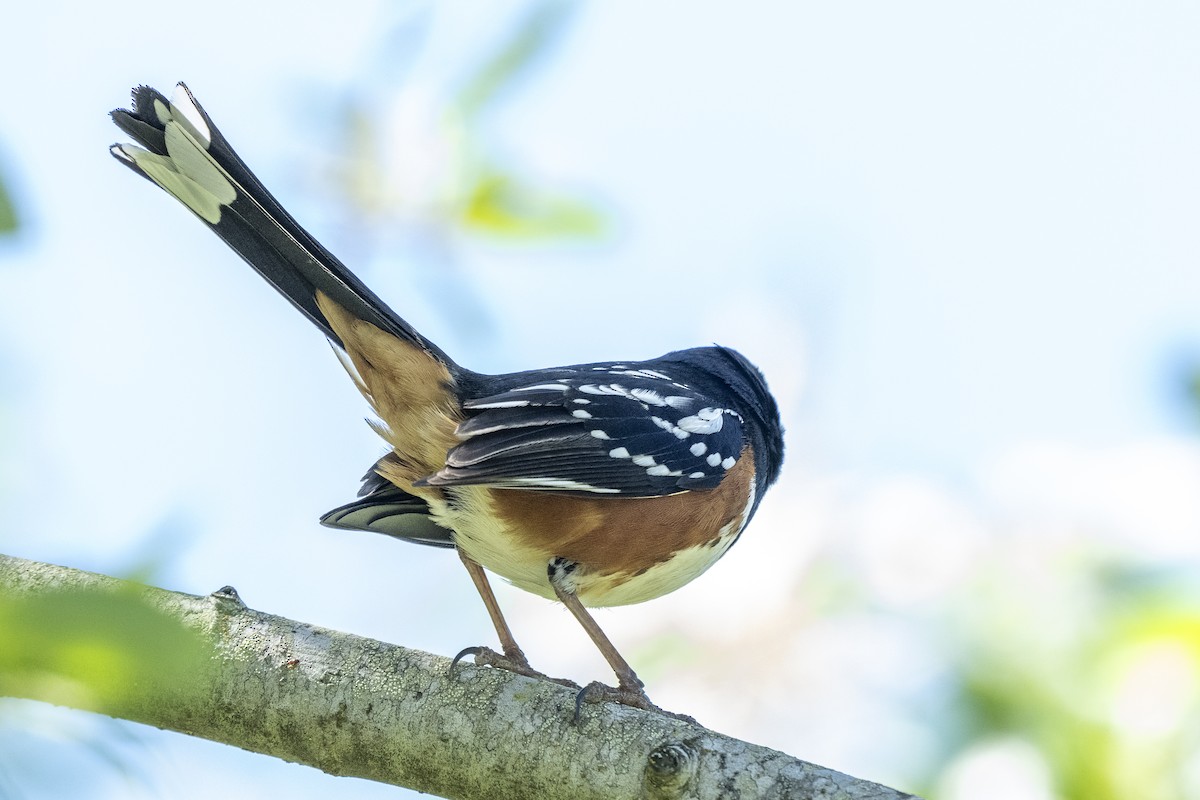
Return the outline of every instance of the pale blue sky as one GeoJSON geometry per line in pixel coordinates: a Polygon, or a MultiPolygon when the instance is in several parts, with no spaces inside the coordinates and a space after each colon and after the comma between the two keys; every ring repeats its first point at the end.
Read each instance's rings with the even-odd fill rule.
{"type": "MultiPolygon", "coordinates": [[[[1200,8],[1190,2],[1030,2],[946,3],[599,3],[583,6],[549,59],[487,119],[488,143],[532,176],[589,191],[612,211],[618,232],[601,246],[525,248],[456,240],[457,268],[486,296],[496,331],[483,338],[463,333],[411,245],[356,265],[392,304],[466,366],[495,371],[611,357],[644,357],[713,340],[739,347],[761,365],[782,397],[791,437],[786,485],[807,472],[912,472],[964,484],[982,462],[1030,440],[1107,445],[1192,431],[1173,381],[1174,358],[1200,351],[1200,113],[1200,8]]],[[[2,454],[9,532],[0,542],[7,553],[105,570],[128,564],[153,528],[188,541],[163,582],[195,593],[233,582],[256,607],[448,653],[489,634],[469,587],[442,553],[413,548],[384,563],[376,542],[317,529],[316,515],[348,499],[380,447],[362,421],[363,405],[318,336],[182,209],[111,161],[105,147],[119,136],[106,117],[135,84],[186,81],[255,171],[335,253],[357,251],[295,159],[331,146],[322,99],[353,84],[368,98],[403,72],[416,92],[443,98],[521,7],[515,4],[345,2],[309,10],[301,4],[209,2],[183,11],[133,0],[116,7],[74,2],[27,4],[0,29],[0,161],[31,224],[17,244],[0,245],[0,332],[10,441],[2,454]],[[384,64],[377,32],[404,14],[428,21],[428,38],[405,70],[384,64]],[[394,619],[391,580],[429,596],[470,621],[394,619]]],[[[339,784],[275,762],[181,741],[170,746],[156,792],[183,798],[189,770],[230,777],[225,796],[251,796],[250,780],[269,780],[278,796],[318,797],[339,784]]],[[[363,784],[357,796],[386,796],[363,784]]]]}

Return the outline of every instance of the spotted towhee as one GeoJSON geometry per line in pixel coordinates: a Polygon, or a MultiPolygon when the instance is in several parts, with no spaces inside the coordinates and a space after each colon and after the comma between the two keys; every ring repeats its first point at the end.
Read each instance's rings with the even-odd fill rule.
{"type": "Polygon", "coordinates": [[[489,376],[463,368],[401,318],[296,222],[248,169],[182,83],[171,100],[145,85],[134,90],[132,109],[112,112],[113,121],[140,145],[113,145],[112,155],[180,200],[319,328],[334,345],[343,365],[379,418],[374,427],[392,449],[366,474],[358,499],[323,516],[328,526],[380,532],[403,540],[456,549],[486,603],[503,649],[467,648],[476,661],[539,677],[516,644],[491,591],[484,568],[535,594],[563,602],[585,628],[620,679],[616,689],[594,684],[585,692],[644,708],[653,708],[635,674],[584,608],[645,602],[681,587],[715,563],[738,538],[780,470],[783,446],[778,408],[760,373],[743,355],[720,345],[681,350],[647,361],[616,360],[489,376]]]}

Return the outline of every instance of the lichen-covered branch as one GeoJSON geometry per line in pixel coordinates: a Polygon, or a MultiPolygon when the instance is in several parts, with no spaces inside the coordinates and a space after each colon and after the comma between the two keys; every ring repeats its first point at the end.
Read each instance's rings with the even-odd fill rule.
{"type": "Polygon", "coordinates": [[[0,693],[92,710],[241,747],[341,775],[358,776],[452,798],[503,800],[510,798],[797,798],[899,800],[907,795],[664,716],[609,704],[586,705],[580,721],[573,721],[573,694],[564,687],[491,669],[462,665],[451,675],[445,658],[250,610],[229,587],[207,596],[186,595],[76,570],[0,555],[0,693]]]}

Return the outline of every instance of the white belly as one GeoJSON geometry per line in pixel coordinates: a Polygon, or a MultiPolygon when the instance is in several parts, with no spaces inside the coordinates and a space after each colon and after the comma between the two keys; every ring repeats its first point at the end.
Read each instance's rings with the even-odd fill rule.
{"type": "MultiPolygon", "coordinates": [[[[561,554],[524,544],[523,539],[507,529],[491,507],[490,491],[483,487],[455,487],[455,498],[453,506],[443,502],[432,502],[434,521],[454,531],[456,544],[466,556],[525,591],[550,599],[557,599],[546,572],[550,561],[561,554]]],[[[640,603],[674,591],[700,575],[720,559],[736,539],[743,527],[754,500],[754,488],[752,484],[744,511],[719,530],[716,537],[703,545],[686,549],[633,575],[605,573],[584,563],[575,574],[576,594],[588,606],[614,606],[640,603]]]]}

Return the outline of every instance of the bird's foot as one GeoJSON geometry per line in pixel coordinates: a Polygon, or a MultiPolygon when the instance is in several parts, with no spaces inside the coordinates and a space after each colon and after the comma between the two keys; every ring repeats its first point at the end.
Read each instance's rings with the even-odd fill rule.
{"type": "Polygon", "coordinates": [[[612,687],[598,681],[593,682],[582,688],[576,696],[574,720],[578,724],[584,703],[612,702],[657,713],[691,724],[698,724],[696,720],[690,716],[667,711],[651,702],[643,688],[641,681],[635,678],[631,681],[621,680],[617,687],[612,687]]]}
{"type": "Polygon", "coordinates": [[[579,685],[570,679],[553,678],[532,668],[522,651],[518,649],[512,653],[499,653],[487,647],[482,646],[466,647],[456,655],[449,666],[452,673],[458,663],[467,656],[472,656],[475,666],[487,666],[501,669],[528,677],[545,680],[573,689],[580,690],[579,685]]]}

